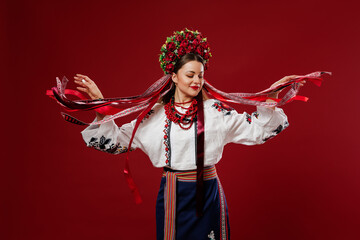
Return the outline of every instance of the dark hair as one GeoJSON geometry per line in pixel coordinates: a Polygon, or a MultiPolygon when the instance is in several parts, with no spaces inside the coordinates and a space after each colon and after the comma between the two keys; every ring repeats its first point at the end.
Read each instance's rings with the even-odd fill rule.
{"type": "MultiPolygon", "coordinates": [[[[204,60],[199,54],[193,53],[187,53],[180,58],[175,65],[173,71],[176,75],[178,71],[182,66],[191,61],[197,61],[203,64],[204,66],[204,60]]],[[[165,104],[167,104],[170,100],[173,95],[174,95],[175,91],[175,85],[173,85],[172,89],[165,95],[162,98],[160,102],[162,102],[165,104]]]]}
{"type": "Polygon", "coordinates": [[[174,68],[173,72],[177,74],[178,71],[182,66],[191,61],[197,61],[203,64],[204,66],[204,60],[199,54],[193,53],[188,53],[184,55],[177,61],[177,62],[174,67],[174,68]]]}

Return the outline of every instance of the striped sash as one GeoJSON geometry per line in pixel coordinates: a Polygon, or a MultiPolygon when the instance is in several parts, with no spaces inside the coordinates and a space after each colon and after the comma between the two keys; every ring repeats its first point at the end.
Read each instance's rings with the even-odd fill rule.
{"type": "MultiPolygon", "coordinates": [[[[176,197],[176,181],[187,182],[196,182],[197,176],[197,170],[189,171],[179,171],[165,170],[164,168],[163,176],[166,177],[166,182],[164,194],[165,208],[165,212],[164,235],[164,240],[175,240],[175,229],[176,197]]],[[[204,168],[204,181],[213,179],[217,178],[217,174],[215,166],[213,166],[204,168]]]]}

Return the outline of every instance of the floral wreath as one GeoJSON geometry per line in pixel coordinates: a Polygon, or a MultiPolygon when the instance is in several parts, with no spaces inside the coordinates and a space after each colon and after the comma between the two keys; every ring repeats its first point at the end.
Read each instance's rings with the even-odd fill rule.
{"type": "Polygon", "coordinates": [[[176,62],[184,55],[188,53],[195,53],[200,55],[204,60],[204,66],[205,70],[208,69],[209,64],[209,60],[212,55],[210,51],[209,43],[207,42],[207,38],[204,38],[201,33],[197,31],[193,31],[186,28],[181,31],[176,31],[171,37],[167,37],[166,43],[162,45],[161,50],[162,54],[159,54],[159,59],[160,65],[163,70],[165,74],[169,74],[173,72],[176,62]]]}

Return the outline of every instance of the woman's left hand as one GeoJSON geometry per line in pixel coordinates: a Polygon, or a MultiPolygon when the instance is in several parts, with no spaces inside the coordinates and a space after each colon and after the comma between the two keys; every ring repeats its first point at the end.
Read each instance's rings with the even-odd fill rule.
{"type": "MultiPolygon", "coordinates": [[[[300,76],[298,75],[289,75],[291,76],[286,76],[276,82],[271,85],[271,88],[279,85],[290,81],[300,76]]],[[[268,97],[273,98],[278,98],[278,94],[284,89],[281,89],[276,92],[269,94],[268,97]]],[[[300,82],[299,83],[301,88],[305,83],[306,81],[304,80],[300,82]]]]}

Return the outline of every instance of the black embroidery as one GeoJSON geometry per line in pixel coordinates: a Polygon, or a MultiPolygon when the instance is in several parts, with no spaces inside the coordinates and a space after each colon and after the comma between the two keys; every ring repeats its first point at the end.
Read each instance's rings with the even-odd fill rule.
{"type": "MultiPolygon", "coordinates": [[[[101,151],[113,154],[118,154],[122,153],[127,152],[128,148],[129,147],[122,146],[118,143],[119,144],[113,144],[115,143],[110,144],[111,140],[111,138],[106,138],[103,136],[101,136],[98,142],[98,138],[92,137],[89,142],[88,145],[88,146],[101,151]]],[[[132,148],[129,150],[132,151],[136,149],[132,148]]]]}
{"type": "Polygon", "coordinates": [[[271,132],[273,133],[269,135],[271,136],[266,137],[268,138],[263,139],[264,142],[276,136],[277,135],[289,126],[289,124],[286,120],[284,123],[284,127],[283,125],[279,125],[276,129],[271,132]]]}
{"type": "Polygon", "coordinates": [[[257,117],[258,119],[259,113],[255,112],[254,111],[251,115],[247,113],[244,114],[246,114],[245,118],[246,116],[246,120],[250,125],[252,122],[252,117],[253,115],[256,119],[257,117]]]}
{"type": "Polygon", "coordinates": [[[213,107],[219,111],[219,112],[223,112],[225,116],[226,115],[230,115],[232,113],[230,112],[234,110],[234,109],[226,104],[219,101],[215,101],[213,105],[211,106],[213,107]]]}
{"type": "Polygon", "coordinates": [[[151,116],[150,115],[154,113],[154,111],[152,108],[144,117],[141,122],[141,123],[145,122],[143,121],[147,119],[151,116]]]}
{"type": "Polygon", "coordinates": [[[252,121],[251,117],[252,116],[247,113],[245,113],[246,115],[246,120],[250,125],[252,121]]]}
{"type": "Polygon", "coordinates": [[[166,165],[170,167],[171,165],[171,152],[170,141],[170,137],[171,123],[173,122],[166,118],[165,122],[164,131],[163,129],[164,135],[164,140],[163,142],[165,146],[165,155],[166,159],[165,161],[166,165]]]}

